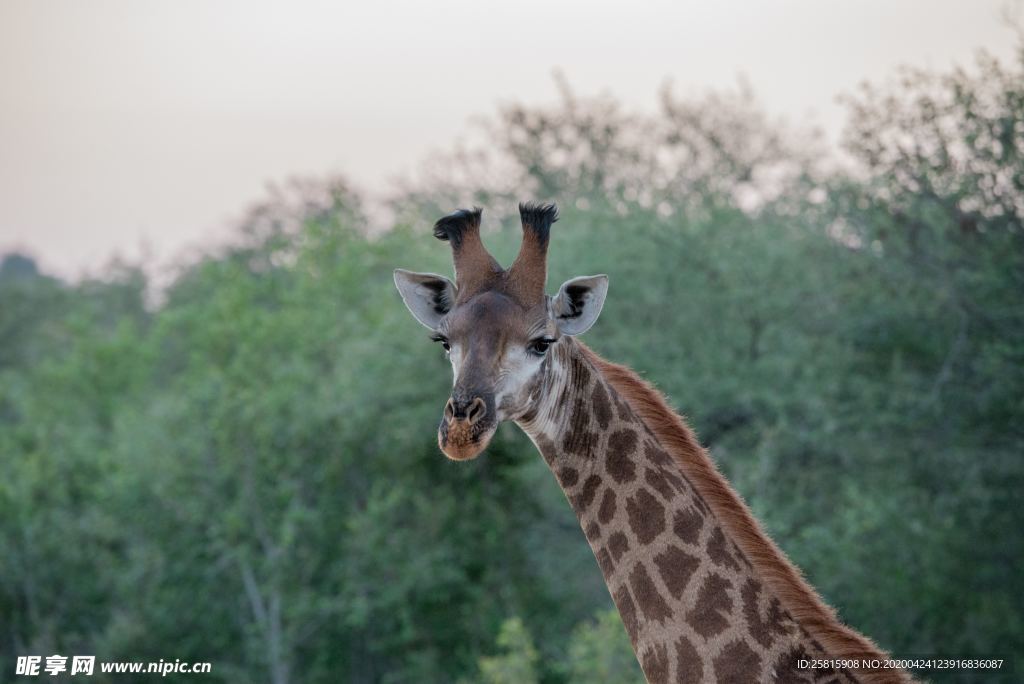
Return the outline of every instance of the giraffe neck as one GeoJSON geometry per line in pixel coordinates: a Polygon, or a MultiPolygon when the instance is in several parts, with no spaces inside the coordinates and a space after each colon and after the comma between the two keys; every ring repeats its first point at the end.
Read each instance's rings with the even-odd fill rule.
{"type": "MultiPolygon", "coordinates": [[[[647,679],[651,682],[732,681],[813,681],[827,672],[799,667],[800,660],[840,658],[886,658],[870,641],[840,623],[761,530],[735,492],[726,484],[682,420],[668,409],[660,395],[626,368],[606,363],[577,341],[566,338],[554,347],[542,372],[535,403],[518,422],[536,444],[572,505],[599,565],[647,679]]],[[[837,681],[907,681],[903,673],[841,670],[827,673],[837,681]]]]}

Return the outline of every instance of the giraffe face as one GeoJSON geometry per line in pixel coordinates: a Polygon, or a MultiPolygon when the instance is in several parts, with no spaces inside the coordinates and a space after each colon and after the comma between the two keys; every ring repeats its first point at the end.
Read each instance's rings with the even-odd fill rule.
{"type": "Polygon", "coordinates": [[[481,293],[452,309],[442,320],[433,336],[443,347],[452,365],[453,389],[442,416],[438,432],[438,442],[443,452],[455,461],[476,457],[488,444],[500,422],[515,418],[530,405],[530,390],[543,365],[549,347],[557,341],[558,332],[548,316],[546,305],[524,308],[504,293],[489,290],[481,293]]]}
{"type": "Polygon", "coordinates": [[[484,249],[478,234],[480,214],[463,210],[442,219],[435,227],[435,236],[452,242],[457,276],[456,284],[441,275],[395,270],[395,284],[413,316],[432,332],[431,338],[442,345],[453,367],[453,390],[444,407],[438,431],[438,443],[444,454],[455,461],[476,458],[486,447],[501,421],[522,418],[540,398],[549,351],[563,335],[580,335],[596,321],[603,305],[608,283],[606,276],[586,276],[567,281],[553,298],[545,295],[547,229],[557,216],[553,206],[520,205],[524,228],[524,243],[519,256],[509,269],[504,271],[484,249]]]}

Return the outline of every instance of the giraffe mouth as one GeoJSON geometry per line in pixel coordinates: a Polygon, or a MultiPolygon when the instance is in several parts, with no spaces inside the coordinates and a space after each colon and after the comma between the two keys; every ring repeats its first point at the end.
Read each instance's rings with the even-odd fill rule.
{"type": "Polygon", "coordinates": [[[453,420],[443,417],[438,430],[438,443],[441,450],[450,460],[463,461],[472,459],[478,456],[488,445],[496,431],[497,424],[492,421],[472,424],[464,420],[453,420]]]}

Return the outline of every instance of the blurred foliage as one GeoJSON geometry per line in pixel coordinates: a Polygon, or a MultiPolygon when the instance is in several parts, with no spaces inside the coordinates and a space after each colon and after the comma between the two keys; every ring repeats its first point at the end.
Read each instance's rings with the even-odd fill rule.
{"type": "Polygon", "coordinates": [[[511,618],[503,624],[497,638],[497,646],[503,651],[500,655],[482,657],[479,662],[481,681],[486,684],[535,684],[538,680],[536,669],[538,654],[531,637],[520,618],[511,618]]]}
{"type": "Polygon", "coordinates": [[[582,623],[574,631],[568,647],[566,664],[570,682],[581,684],[588,682],[605,682],[619,684],[633,683],[641,684],[646,680],[638,670],[635,656],[617,611],[612,609],[598,612],[592,621],[582,623]]]}
{"type": "Polygon", "coordinates": [[[101,659],[213,661],[212,680],[231,682],[634,682],[642,679],[589,549],[553,478],[515,427],[503,426],[488,453],[472,463],[449,463],[437,451],[434,433],[451,372],[401,304],[390,280],[394,266],[446,273],[449,252],[431,238],[426,223],[457,204],[484,203],[489,244],[507,261],[519,240],[512,207],[521,198],[557,199],[563,210],[550,260],[551,282],[594,271],[611,274],[611,296],[587,342],[656,382],[691,420],[719,463],[780,543],[846,620],[898,655],[1014,657],[1024,651],[1024,509],[1018,503],[1024,477],[1024,59],[1009,68],[982,57],[976,67],[940,75],[916,72],[851,96],[843,165],[813,137],[766,118],[748,92],[681,98],[666,90],[657,114],[630,114],[608,97],[581,98],[562,85],[562,101],[551,107],[506,106],[484,130],[484,144],[459,147],[394,199],[395,227],[370,236],[359,197],[340,180],[302,182],[277,191],[247,216],[235,246],[197,260],[155,297],[140,269],[117,265],[101,279],[69,284],[39,273],[31,259],[9,254],[0,265],[0,670],[12,673],[16,654],[95,654],[101,659]]]}

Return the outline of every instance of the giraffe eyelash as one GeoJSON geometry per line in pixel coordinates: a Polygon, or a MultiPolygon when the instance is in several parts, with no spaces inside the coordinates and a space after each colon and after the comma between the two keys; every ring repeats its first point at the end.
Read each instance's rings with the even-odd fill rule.
{"type": "Polygon", "coordinates": [[[447,337],[438,333],[437,333],[430,336],[430,339],[435,342],[440,342],[444,348],[445,352],[449,352],[451,349],[450,343],[447,337]]]}
{"type": "Polygon", "coordinates": [[[543,356],[548,350],[550,346],[556,342],[556,339],[545,336],[531,340],[527,347],[528,352],[537,356],[543,356]]]}

